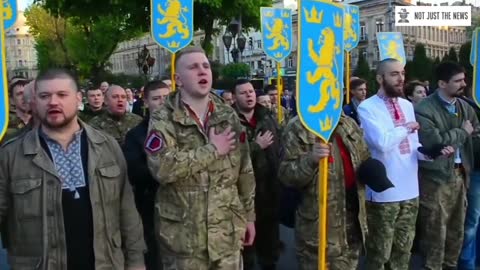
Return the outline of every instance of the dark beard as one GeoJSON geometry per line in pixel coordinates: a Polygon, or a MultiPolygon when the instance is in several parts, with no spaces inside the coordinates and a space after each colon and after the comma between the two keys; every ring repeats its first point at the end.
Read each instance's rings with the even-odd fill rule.
{"type": "Polygon", "coordinates": [[[403,96],[403,93],[400,93],[395,90],[393,86],[387,83],[385,82],[387,81],[383,81],[382,84],[382,86],[385,92],[385,95],[392,98],[401,97],[403,96]]]}
{"type": "Polygon", "coordinates": [[[465,90],[463,87],[459,89],[453,94],[452,93],[452,97],[456,97],[458,98],[464,96],[464,90],[465,90]]]}
{"type": "Polygon", "coordinates": [[[60,129],[64,128],[73,122],[76,115],[72,115],[71,117],[65,117],[64,121],[60,122],[61,123],[52,124],[48,122],[47,118],[41,119],[41,124],[46,127],[50,129],[60,129]]]}

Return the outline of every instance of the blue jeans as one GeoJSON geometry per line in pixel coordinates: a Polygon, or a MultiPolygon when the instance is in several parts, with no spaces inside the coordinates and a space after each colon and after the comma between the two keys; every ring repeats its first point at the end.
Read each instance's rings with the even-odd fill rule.
{"type": "Polygon", "coordinates": [[[5,249],[3,249],[1,239],[0,237],[0,269],[4,270],[8,270],[9,268],[7,262],[7,253],[5,249]]]}
{"type": "Polygon", "coordinates": [[[480,210],[480,171],[475,171],[471,173],[470,181],[470,185],[467,196],[468,200],[468,204],[465,221],[464,234],[464,240],[462,249],[459,260],[459,270],[475,270],[476,258],[476,244],[477,232],[479,228],[480,210]]]}

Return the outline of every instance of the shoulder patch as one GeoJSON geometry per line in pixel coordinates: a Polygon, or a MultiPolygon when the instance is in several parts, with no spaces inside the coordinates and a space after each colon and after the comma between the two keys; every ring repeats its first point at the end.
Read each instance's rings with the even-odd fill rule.
{"type": "Polygon", "coordinates": [[[158,132],[154,130],[152,130],[148,135],[145,141],[145,143],[144,147],[147,152],[151,154],[154,154],[160,151],[164,146],[164,140],[162,135],[158,132]]]}

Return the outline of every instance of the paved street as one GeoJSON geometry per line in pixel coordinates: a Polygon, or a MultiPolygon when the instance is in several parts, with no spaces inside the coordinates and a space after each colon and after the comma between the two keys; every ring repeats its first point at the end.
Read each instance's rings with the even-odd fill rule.
{"type": "MultiPolygon", "coordinates": [[[[280,227],[281,239],[284,243],[286,245],[284,254],[282,254],[280,261],[278,265],[278,270],[298,270],[298,269],[295,257],[294,231],[294,230],[281,225],[280,227]]],[[[420,259],[418,256],[414,256],[412,264],[411,270],[420,270],[420,259]]],[[[364,267],[359,267],[359,270],[364,270],[364,267]]],[[[255,270],[261,270],[259,267],[255,270]]]]}

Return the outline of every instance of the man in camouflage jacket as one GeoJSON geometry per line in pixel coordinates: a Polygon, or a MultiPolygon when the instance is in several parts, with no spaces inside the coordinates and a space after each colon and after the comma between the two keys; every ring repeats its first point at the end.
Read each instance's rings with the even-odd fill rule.
{"type": "MultiPolygon", "coordinates": [[[[361,131],[354,121],[343,114],[332,138],[331,150],[325,150],[330,152],[328,170],[328,211],[327,224],[328,239],[327,252],[328,270],[356,270],[358,263],[359,255],[366,233],[366,220],[364,187],[357,182],[349,182],[345,179],[353,180],[346,175],[345,165],[353,167],[354,171],[370,156],[361,131]],[[344,153],[350,156],[345,159],[344,153]]],[[[285,157],[281,163],[279,173],[280,179],[284,184],[298,188],[302,193],[302,200],[297,210],[296,223],[296,247],[300,270],[316,270],[318,265],[318,199],[318,180],[319,162],[312,157],[312,150],[315,146],[317,138],[304,128],[297,116],[290,121],[285,130],[283,141],[285,145],[285,157]]]]}
{"type": "Polygon", "coordinates": [[[253,222],[255,221],[254,202],[255,182],[247,142],[240,142],[239,138],[243,128],[233,109],[224,103],[222,99],[211,92],[211,72],[209,62],[201,48],[189,47],[178,54],[176,60],[177,84],[180,89],[169,96],[165,105],[151,115],[149,130],[145,144],[148,165],[153,177],[161,184],[156,195],[155,214],[156,232],[164,270],[240,270],[240,251],[242,244],[251,246],[255,234],[253,222]]]}

